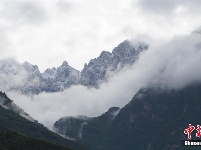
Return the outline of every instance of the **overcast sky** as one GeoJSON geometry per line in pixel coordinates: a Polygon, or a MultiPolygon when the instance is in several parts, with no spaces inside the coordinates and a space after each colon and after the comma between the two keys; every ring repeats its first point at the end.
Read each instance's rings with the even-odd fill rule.
{"type": "MultiPolygon", "coordinates": [[[[148,84],[160,82],[172,88],[180,88],[190,83],[194,82],[201,81],[201,72],[199,67],[201,66],[201,35],[188,35],[194,30],[201,26],[201,0],[98,0],[0,0],[0,59],[10,58],[14,58],[21,62],[27,61],[33,64],[38,65],[41,71],[48,67],[59,66],[66,59],[72,67],[81,70],[85,64],[91,59],[99,56],[102,50],[106,50],[110,51],[121,42],[126,39],[135,39],[144,41],[150,44],[150,48],[139,60],[136,64],[130,68],[122,71],[113,77],[109,78],[109,82],[101,85],[100,89],[91,89],[81,86],[74,86],[62,92],[54,93],[42,93],[33,97],[29,97],[15,93],[8,93],[9,97],[18,105],[36,119],[43,123],[48,127],[51,128],[54,122],[61,117],[72,115],[81,115],[96,116],[106,111],[109,107],[114,106],[122,107],[128,103],[136,92],[142,87],[148,84]]],[[[6,76],[7,79],[11,80],[6,76]]]]}
{"type": "Polygon", "coordinates": [[[124,40],[133,38],[150,42],[149,41],[152,39],[160,41],[161,40],[167,40],[178,34],[187,34],[201,25],[200,12],[201,14],[201,0],[0,0],[0,59],[11,57],[13,57],[21,62],[27,61],[33,64],[38,65],[41,71],[49,67],[57,66],[61,65],[62,61],[67,60],[71,66],[80,70],[82,69],[85,63],[89,62],[89,60],[98,56],[102,50],[112,51],[112,49],[124,40]]]}

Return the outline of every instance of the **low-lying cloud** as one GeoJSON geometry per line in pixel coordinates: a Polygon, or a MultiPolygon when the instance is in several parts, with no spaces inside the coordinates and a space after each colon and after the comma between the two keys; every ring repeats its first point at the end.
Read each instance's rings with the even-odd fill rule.
{"type": "Polygon", "coordinates": [[[89,89],[83,86],[74,86],[62,92],[54,93],[43,93],[29,97],[15,93],[9,93],[9,95],[14,101],[18,105],[25,110],[25,111],[48,127],[52,128],[53,123],[60,118],[66,116],[74,116],[79,115],[96,116],[105,112],[109,107],[116,106],[122,107],[128,103],[134,95],[140,88],[149,84],[162,84],[168,87],[178,89],[183,87],[193,82],[201,81],[201,34],[193,34],[181,37],[174,37],[171,41],[159,44],[160,40],[150,44],[151,45],[148,51],[143,53],[138,62],[132,66],[125,68],[121,71],[115,74],[109,78],[108,82],[101,85],[100,89],[89,89]]]}

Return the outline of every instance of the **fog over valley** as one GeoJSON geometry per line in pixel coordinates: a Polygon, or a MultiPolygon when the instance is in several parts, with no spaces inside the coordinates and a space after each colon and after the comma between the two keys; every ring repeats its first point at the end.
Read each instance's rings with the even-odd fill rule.
{"type": "Polygon", "coordinates": [[[88,88],[81,85],[73,86],[61,92],[51,93],[43,93],[36,95],[28,96],[13,92],[9,92],[8,94],[14,101],[18,105],[34,118],[38,120],[51,129],[54,122],[58,119],[64,116],[75,116],[80,115],[93,116],[97,116],[103,113],[113,106],[122,107],[127,104],[139,89],[148,85],[161,85],[166,88],[180,89],[183,87],[192,83],[196,83],[201,81],[201,72],[199,68],[201,64],[201,53],[200,49],[201,45],[200,38],[201,40],[201,35],[196,32],[185,36],[176,36],[172,39],[170,41],[159,44],[158,41],[148,44],[150,45],[149,49],[141,54],[139,60],[134,65],[125,67],[121,70],[110,75],[107,82],[101,84],[99,88],[88,88]]]}

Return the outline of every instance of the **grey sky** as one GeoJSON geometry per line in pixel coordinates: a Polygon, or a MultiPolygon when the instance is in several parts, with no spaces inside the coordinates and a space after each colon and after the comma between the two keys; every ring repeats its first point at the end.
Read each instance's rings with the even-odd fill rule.
{"type": "Polygon", "coordinates": [[[199,0],[142,0],[138,1],[138,3],[140,6],[141,7],[147,11],[149,11],[153,13],[164,15],[171,15],[176,13],[177,12],[186,13],[184,12],[189,13],[194,14],[192,13],[197,13],[201,12],[200,8],[201,4],[201,1],[199,0]]]}
{"type": "Polygon", "coordinates": [[[100,0],[50,0],[0,0],[0,59],[11,57],[15,58],[21,62],[27,61],[38,66],[42,71],[48,67],[59,66],[63,60],[67,60],[71,66],[80,70],[83,68],[84,63],[87,63],[90,59],[98,56],[102,50],[108,50],[110,51],[121,42],[126,39],[135,38],[141,40],[153,39],[166,40],[178,34],[187,34],[201,25],[200,14],[201,1],[197,0],[190,1],[188,0],[126,0],[100,0]]]}

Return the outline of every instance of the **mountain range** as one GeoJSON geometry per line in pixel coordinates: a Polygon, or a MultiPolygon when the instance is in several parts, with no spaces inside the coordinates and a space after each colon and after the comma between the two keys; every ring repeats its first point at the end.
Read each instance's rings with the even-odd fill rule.
{"type": "MultiPolygon", "coordinates": [[[[128,150],[132,149],[145,150],[176,150],[199,149],[199,147],[183,146],[182,142],[188,139],[186,134],[184,134],[184,130],[187,129],[189,124],[191,124],[195,126],[200,125],[201,115],[200,117],[201,107],[201,83],[194,83],[180,89],[173,89],[163,86],[150,85],[149,87],[142,88],[137,92],[129,103],[122,108],[112,107],[105,113],[97,117],[77,116],[79,117],[64,117],[55,122],[53,130],[64,137],[62,137],[50,131],[45,127],[34,120],[30,116],[17,106],[9,99],[5,93],[0,92],[0,148],[3,150],[11,150],[16,149],[25,150],[40,149],[59,149],[64,150],[70,148],[76,150],[128,150]],[[32,144],[35,146],[30,148],[28,144],[32,144]],[[73,141],[67,140],[72,139],[73,141]]],[[[192,140],[199,140],[196,136],[196,130],[192,134],[192,140]]]]}
{"type": "Polygon", "coordinates": [[[85,85],[83,86],[98,88],[102,82],[106,82],[109,75],[114,72],[121,69],[127,65],[131,65],[137,61],[139,57],[142,52],[148,49],[148,44],[141,42],[133,42],[126,40],[114,48],[112,52],[104,51],[100,54],[100,56],[96,58],[91,60],[88,64],[85,64],[83,70],[79,71],[70,66],[67,61],[64,61],[60,67],[54,68],[56,67],[46,69],[44,72],[40,73],[38,66],[25,62],[22,65],[14,60],[0,60],[0,75],[1,79],[0,84],[0,90],[9,91],[18,91],[24,94],[38,94],[42,92],[55,92],[62,91],[74,85],[85,85]]]}
{"type": "MultiPolygon", "coordinates": [[[[55,149],[94,150],[177,150],[200,149],[200,147],[183,146],[184,140],[188,140],[186,132],[190,124],[199,128],[201,118],[200,114],[201,110],[201,82],[193,82],[179,88],[170,88],[168,85],[152,82],[147,86],[142,88],[135,94],[129,103],[122,108],[112,106],[108,111],[97,117],[77,116],[78,117],[64,116],[54,123],[53,133],[34,119],[20,108],[2,92],[0,92],[0,149],[10,150],[14,147],[21,149],[32,150],[27,145],[32,144],[36,146],[36,149],[55,149]]],[[[99,88],[100,84],[107,81],[109,75],[118,71],[127,66],[134,64],[138,59],[143,51],[148,50],[148,45],[144,43],[132,43],[127,40],[118,45],[112,52],[103,51],[98,58],[93,59],[80,71],[73,68],[65,61],[60,67],[48,69],[41,73],[37,67],[27,62],[21,64],[13,60],[8,61],[0,60],[0,82],[1,88],[5,91],[19,91],[25,94],[38,94],[42,92],[55,92],[62,91],[74,85],[82,85],[91,88],[99,88]]],[[[191,133],[193,140],[200,140],[196,136],[196,130],[191,133]]]]}

